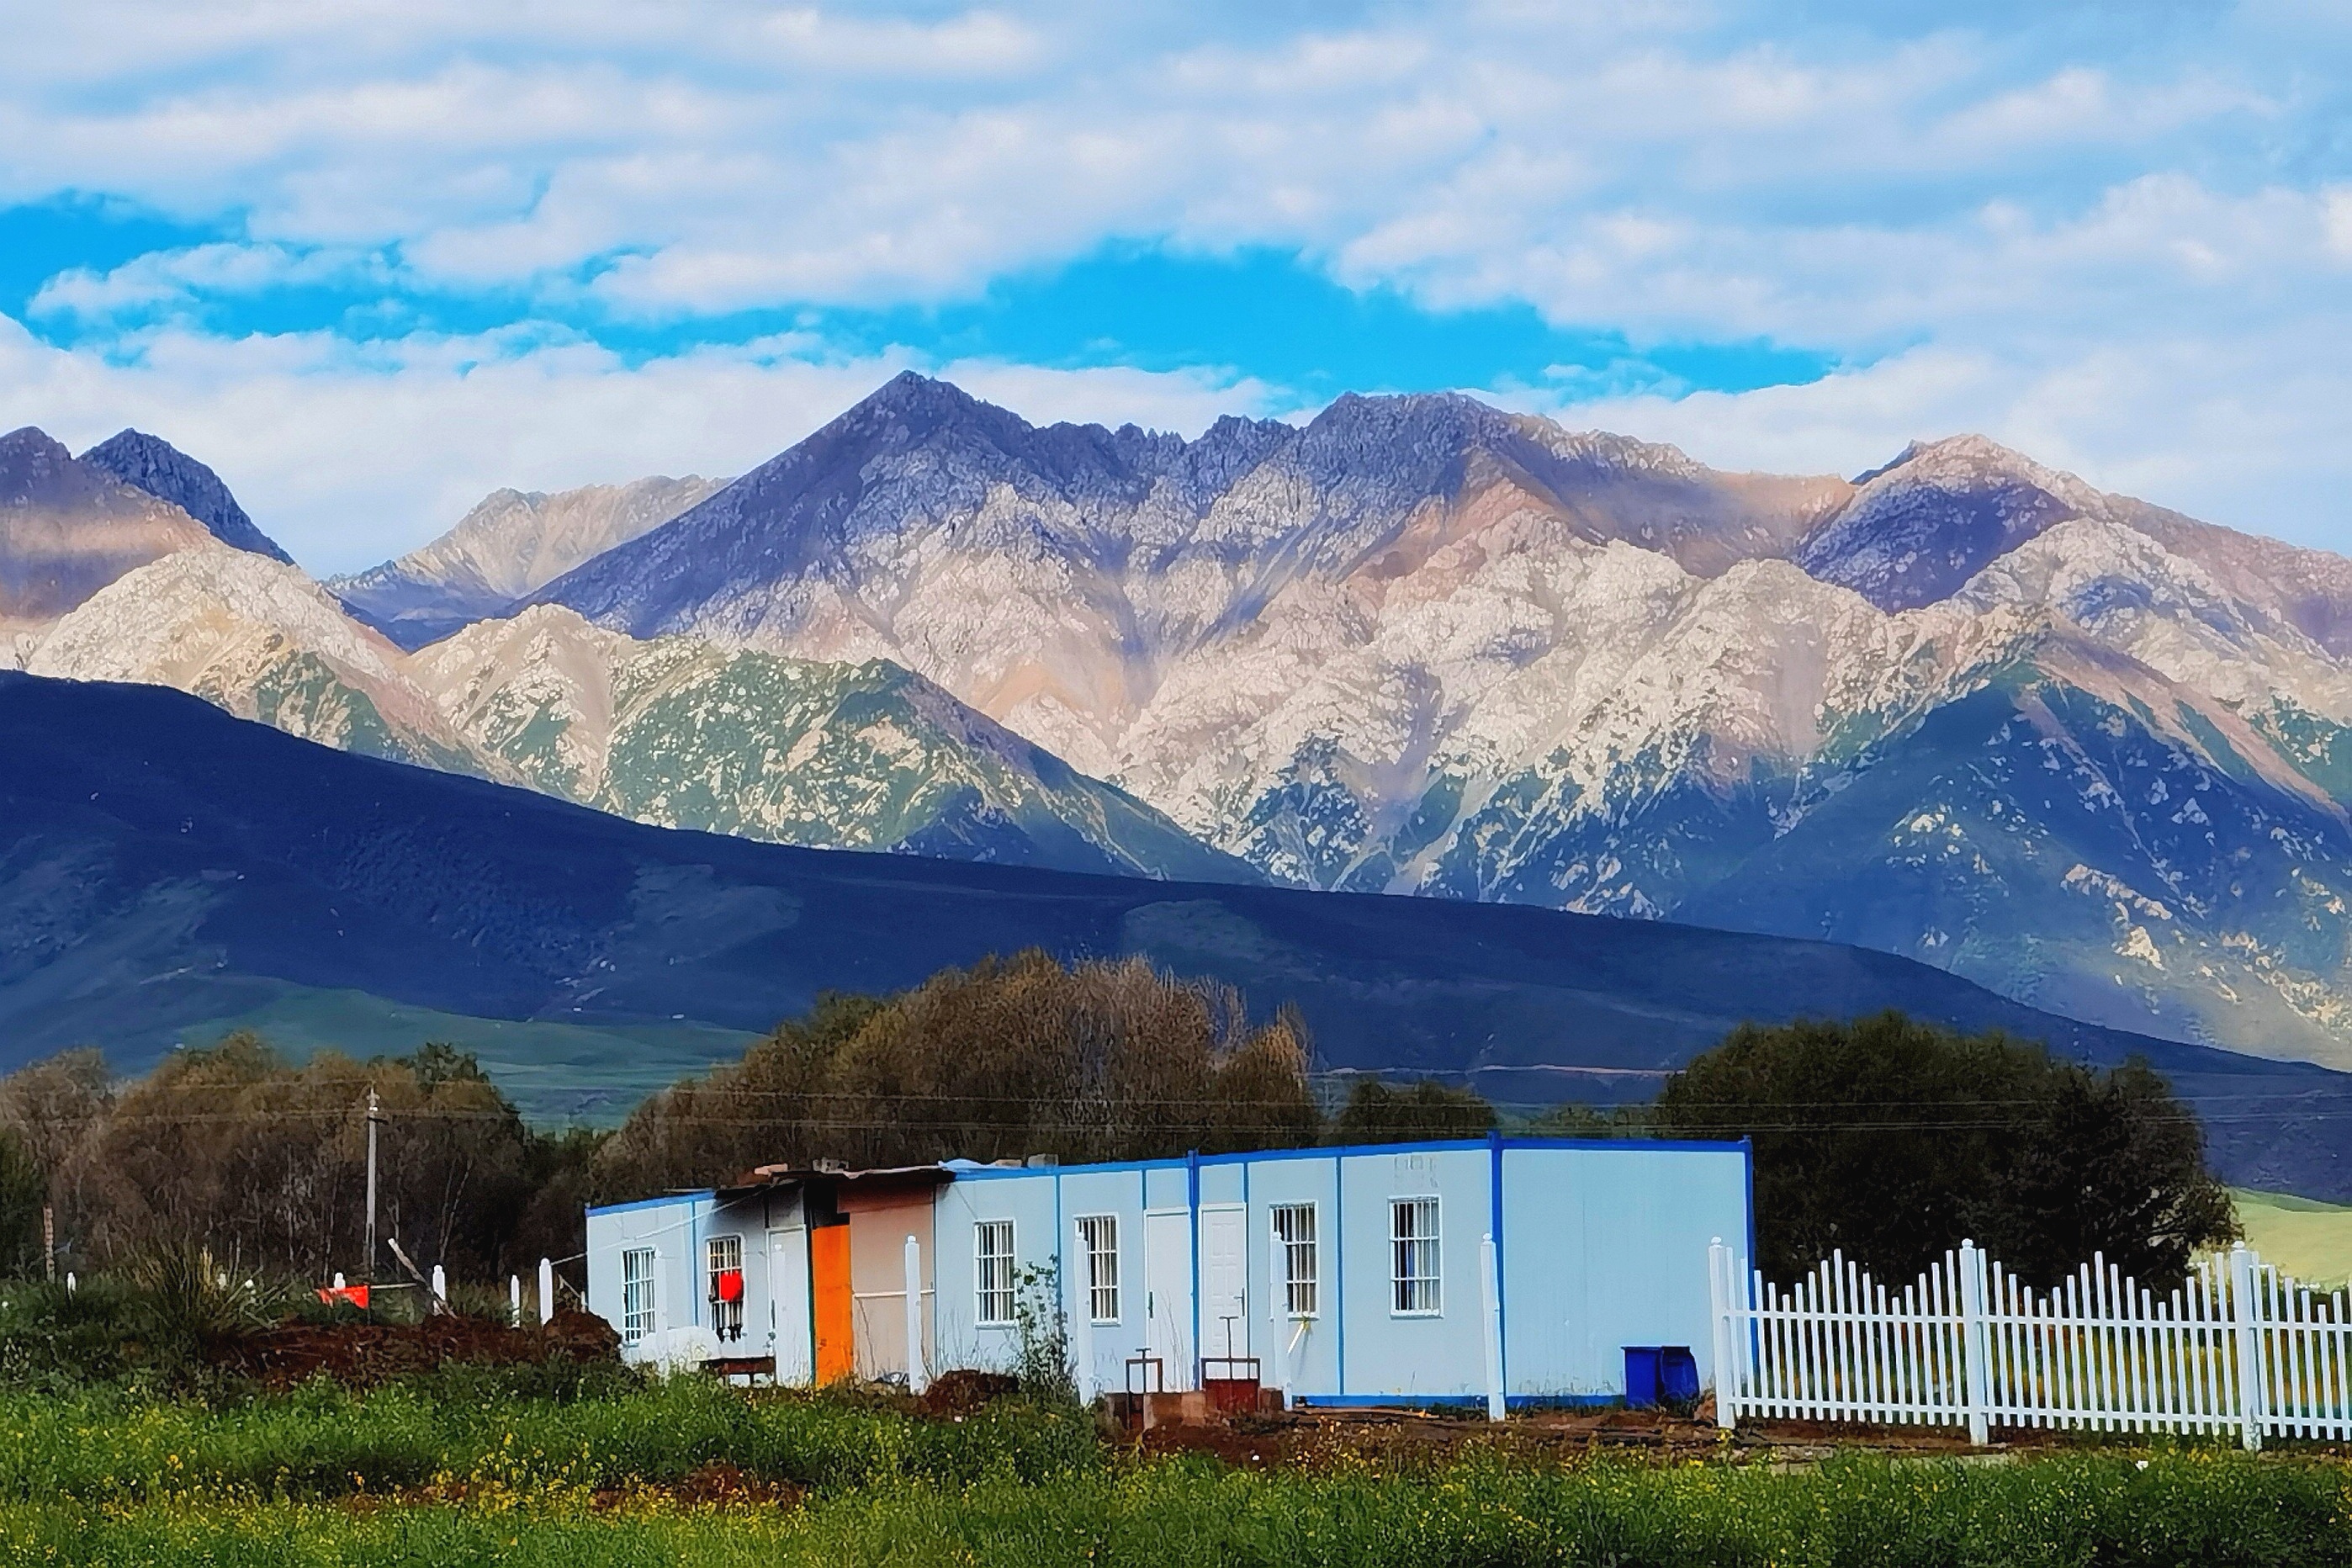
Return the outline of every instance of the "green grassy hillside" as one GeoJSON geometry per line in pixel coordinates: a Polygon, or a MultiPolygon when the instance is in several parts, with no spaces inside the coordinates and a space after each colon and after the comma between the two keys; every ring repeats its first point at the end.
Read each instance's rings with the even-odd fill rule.
{"type": "Polygon", "coordinates": [[[2338,1286],[2352,1280],[2352,1208],[2289,1195],[2232,1188],[2232,1195],[2248,1244],[2268,1260],[2301,1280],[2314,1285],[2338,1286]]]}

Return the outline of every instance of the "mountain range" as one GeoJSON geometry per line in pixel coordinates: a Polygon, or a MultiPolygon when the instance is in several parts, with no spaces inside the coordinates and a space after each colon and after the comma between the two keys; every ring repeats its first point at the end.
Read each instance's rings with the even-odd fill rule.
{"type": "Polygon", "coordinates": [[[424,1037],[471,1047],[535,1116],[612,1115],[677,1073],[707,1065],[830,988],[880,991],[913,984],[942,966],[1034,944],[1069,958],[1129,954],[1239,985],[1261,1009],[1296,1001],[1327,1068],[1460,1074],[1507,1100],[1635,1099],[1741,1020],[1853,1016],[1893,1005],[1960,1029],[2004,1028],[2096,1063],[2145,1055],[2204,1113],[2217,1166],[2233,1182],[2326,1196],[2352,1195],[2352,1156],[2338,1131],[2352,1108],[2352,1077],[2126,1034],[2038,1013],[1925,964],[1854,947],[1493,904],[1092,876],[909,856],[805,849],[644,826],[507,785],[345,753],[279,733],[166,689],[0,675],[0,1070],[69,1045],[103,1039],[118,1067],[142,1068],[175,1044],[250,1024],[283,1045],[408,1051],[424,1037]]]}
{"type": "Polygon", "coordinates": [[[2177,1037],[2352,1065],[2346,907],[2352,712],[2352,564],[2108,495],[1975,437],[1920,444],[1855,479],[1721,474],[1668,447],[1563,428],[1457,396],[1342,397],[1302,427],[1226,419],[1192,443],[1129,428],[1034,426],[942,384],[908,375],[698,507],[553,581],[532,596],[637,637],[685,635],[825,659],[891,658],[1283,882],[1316,888],[1447,895],[1827,937],[1914,955],[2043,1006],[2177,1037]]]}
{"type": "Polygon", "coordinates": [[[908,374],[734,482],[657,479],[547,497],[499,491],[433,546],[323,589],[285,564],[194,535],[107,554],[83,576],[113,578],[46,620],[19,616],[15,662],[41,675],[172,684],[294,732],[373,755],[472,773],[664,826],[1077,869],[1503,902],[1849,942],[1923,960],[2038,1007],[2118,1028],[2259,1054],[2351,1066],[2352,563],[2114,496],[1973,436],[1922,443],[1855,478],[1722,473],[1669,447],[1562,427],[1459,396],[1342,397],[1303,426],[1226,418],[1192,441],[1128,426],[1033,426],[943,383],[908,374]]]}

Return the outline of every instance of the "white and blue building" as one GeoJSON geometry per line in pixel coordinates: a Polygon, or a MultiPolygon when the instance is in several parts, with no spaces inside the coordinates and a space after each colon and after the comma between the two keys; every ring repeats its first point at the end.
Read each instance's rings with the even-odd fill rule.
{"type": "Polygon", "coordinates": [[[1009,1368],[1017,1359],[1023,1303],[1057,1305],[1089,1392],[1156,1385],[1174,1392],[1249,1371],[1297,1405],[1482,1402],[1497,1387],[1509,1405],[1605,1401],[1624,1396],[1627,1347],[1687,1346],[1706,1384],[1714,1380],[1707,1247],[1719,1237],[1753,1257],[1751,1161],[1746,1143],[1489,1137],[1486,1140],[1269,1151],[1093,1165],[947,1165],[895,1173],[777,1172],[740,1186],[589,1211],[590,1307],[617,1325],[635,1359],[764,1356],[780,1380],[908,1372],[908,1323],[919,1321],[923,1367],[1009,1368]],[[715,1263],[743,1268],[735,1303],[718,1299],[715,1263]],[[917,1321],[905,1312],[909,1268],[923,1300],[917,1321]],[[838,1237],[816,1235],[826,1219],[853,1228],[838,1237]]]}

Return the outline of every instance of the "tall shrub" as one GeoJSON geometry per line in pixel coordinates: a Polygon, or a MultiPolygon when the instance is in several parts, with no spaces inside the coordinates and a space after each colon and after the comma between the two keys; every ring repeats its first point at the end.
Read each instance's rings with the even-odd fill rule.
{"type": "Polygon", "coordinates": [[[2148,1286],[2166,1289],[2181,1279],[2198,1249],[2234,1234],[2230,1197],[2204,1166],[2201,1131],[2188,1107],[2141,1061],[2103,1071],[2053,1058],[2045,1047],[1996,1032],[1967,1037],[1890,1012],[1852,1022],[1803,1021],[1775,1027],[1743,1026],[1669,1080],[1655,1107],[1656,1129],[1664,1135],[1752,1138],[1759,1264],[1784,1279],[1840,1250],[1889,1282],[1905,1281],[1967,1237],[2030,1280],[2053,1281],[2099,1252],[2148,1286]]]}

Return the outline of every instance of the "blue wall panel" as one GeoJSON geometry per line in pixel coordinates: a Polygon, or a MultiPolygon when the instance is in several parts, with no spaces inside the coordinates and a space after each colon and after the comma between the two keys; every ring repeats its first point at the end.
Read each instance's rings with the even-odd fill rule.
{"type": "Polygon", "coordinates": [[[1506,1387],[1512,1395],[1622,1395],[1622,1347],[1633,1344],[1680,1344],[1693,1349],[1706,1384],[1713,1376],[1706,1255],[1711,1237],[1744,1238],[1747,1227],[1747,1158],[1744,1150],[1652,1149],[1637,1143],[1551,1150],[1507,1145],[1503,1153],[1505,1225],[1506,1387]]]}

